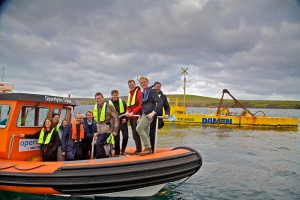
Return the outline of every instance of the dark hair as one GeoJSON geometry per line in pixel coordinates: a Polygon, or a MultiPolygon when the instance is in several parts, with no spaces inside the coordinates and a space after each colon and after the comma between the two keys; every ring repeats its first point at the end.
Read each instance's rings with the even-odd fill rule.
{"type": "Polygon", "coordinates": [[[93,115],[93,112],[89,110],[89,111],[86,112],[86,116],[89,112],[90,113],[93,115]]]}
{"type": "Polygon", "coordinates": [[[115,93],[119,94],[118,90],[112,90],[111,92],[111,96],[112,95],[115,93]]]}
{"type": "Polygon", "coordinates": [[[161,83],[157,81],[152,85],[154,86],[158,84],[161,85],[161,83]]]}
{"type": "MultiPolygon", "coordinates": [[[[52,122],[50,118],[46,118],[43,123],[43,127],[45,127],[45,124],[48,119],[51,123],[52,126],[52,122]]],[[[51,126],[50,125],[50,127],[51,127],[51,126]]]]}
{"type": "Polygon", "coordinates": [[[56,116],[57,114],[60,118],[60,114],[56,113],[54,113],[53,115],[52,113],[52,118],[56,116]]]}
{"type": "Polygon", "coordinates": [[[98,96],[100,96],[104,98],[103,94],[99,92],[98,91],[95,95],[95,97],[98,96]]]}
{"type": "Polygon", "coordinates": [[[131,79],[132,80],[128,80],[128,84],[131,82],[133,82],[135,85],[135,81],[131,79]]]}
{"type": "Polygon", "coordinates": [[[67,119],[63,119],[65,120],[62,120],[60,127],[60,129],[63,129],[62,125],[63,127],[63,122],[66,121],[68,125],[68,123],[69,123],[67,119]]]}

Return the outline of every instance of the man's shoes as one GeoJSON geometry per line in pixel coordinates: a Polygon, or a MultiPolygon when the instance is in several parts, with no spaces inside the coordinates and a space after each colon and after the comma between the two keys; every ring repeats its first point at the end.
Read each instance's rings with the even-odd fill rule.
{"type": "Polygon", "coordinates": [[[130,156],[130,154],[125,152],[121,152],[120,156],[130,156]]]}
{"type": "Polygon", "coordinates": [[[151,148],[145,148],[144,151],[139,155],[143,155],[141,156],[152,154],[152,152],[151,148]]]}
{"type": "Polygon", "coordinates": [[[143,152],[138,151],[136,151],[131,155],[139,155],[143,152]]]}

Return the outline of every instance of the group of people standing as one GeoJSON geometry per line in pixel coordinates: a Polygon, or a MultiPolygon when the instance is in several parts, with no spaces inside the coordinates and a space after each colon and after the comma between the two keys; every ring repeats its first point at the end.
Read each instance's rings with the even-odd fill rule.
{"type": "MultiPolygon", "coordinates": [[[[95,105],[92,111],[87,111],[85,117],[82,113],[75,114],[75,119],[69,123],[64,119],[61,125],[58,125],[59,119],[59,114],[54,114],[51,119],[46,119],[43,128],[35,134],[20,135],[21,137],[32,138],[36,138],[41,146],[40,150],[43,161],[68,160],[75,160],[88,159],[92,156],[98,158],[104,158],[109,157],[105,148],[107,140],[110,136],[114,136],[114,152],[115,156],[126,155],[126,149],[128,142],[128,121],[132,130],[132,134],[135,144],[135,150],[134,154],[139,155],[146,155],[154,152],[155,145],[156,123],[156,118],[163,115],[163,108],[165,112],[164,118],[168,118],[170,114],[170,107],[167,98],[161,90],[161,84],[157,82],[150,86],[148,78],[143,76],[139,78],[140,87],[136,85],[134,80],[128,80],[129,91],[128,98],[126,103],[120,98],[118,90],[111,90],[111,100],[106,101],[102,93],[98,92],[95,95],[95,105]],[[92,151],[93,140],[94,136],[96,138],[95,147],[95,151],[92,151]],[[122,145],[120,141],[120,133],[122,133],[122,145]],[[143,143],[144,149],[141,148],[143,143]]],[[[159,128],[163,127],[163,120],[159,117],[159,128]]]]}

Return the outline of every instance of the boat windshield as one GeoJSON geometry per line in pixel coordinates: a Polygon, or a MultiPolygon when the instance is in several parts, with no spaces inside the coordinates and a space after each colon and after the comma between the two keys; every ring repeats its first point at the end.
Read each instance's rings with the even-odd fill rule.
{"type": "Polygon", "coordinates": [[[8,120],[9,118],[11,108],[10,105],[6,105],[0,104],[0,128],[5,128],[8,120]]]}
{"type": "Polygon", "coordinates": [[[72,107],[68,106],[64,106],[66,107],[61,108],[63,109],[57,108],[52,109],[52,111],[51,116],[52,116],[57,113],[57,114],[61,115],[60,116],[59,124],[61,124],[63,120],[67,120],[70,121],[72,116],[71,117],[72,111],[72,107]]]}
{"type": "Polygon", "coordinates": [[[47,107],[27,105],[24,105],[20,110],[20,111],[17,124],[18,127],[40,127],[42,126],[44,121],[47,117],[48,116],[49,108],[47,107]]]}

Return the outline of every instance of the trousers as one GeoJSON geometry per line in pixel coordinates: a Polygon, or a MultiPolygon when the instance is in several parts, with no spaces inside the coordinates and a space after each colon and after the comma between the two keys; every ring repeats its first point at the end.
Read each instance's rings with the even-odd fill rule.
{"type": "Polygon", "coordinates": [[[104,147],[105,143],[106,145],[106,140],[110,135],[110,133],[102,133],[104,134],[100,134],[97,138],[96,145],[96,156],[97,160],[99,158],[107,158],[108,156],[107,157],[104,147]]]}

